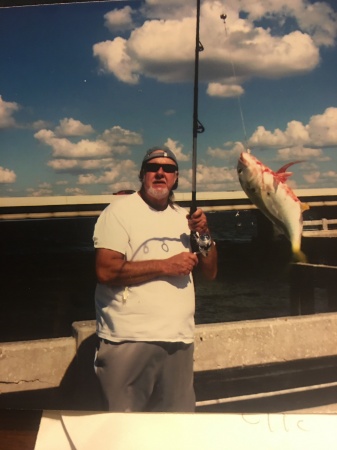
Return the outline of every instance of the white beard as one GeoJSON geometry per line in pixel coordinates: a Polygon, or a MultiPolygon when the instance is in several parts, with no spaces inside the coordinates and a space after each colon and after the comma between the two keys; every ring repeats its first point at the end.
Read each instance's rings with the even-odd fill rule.
{"type": "Polygon", "coordinates": [[[169,196],[169,191],[167,187],[165,186],[164,188],[160,188],[158,189],[151,187],[148,190],[148,194],[154,198],[158,199],[162,199],[169,196]]]}

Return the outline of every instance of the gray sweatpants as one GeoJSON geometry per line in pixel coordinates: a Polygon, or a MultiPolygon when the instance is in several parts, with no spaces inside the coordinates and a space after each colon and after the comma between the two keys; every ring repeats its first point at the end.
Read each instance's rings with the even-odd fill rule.
{"type": "Polygon", "coordinates": [[[101,385],[108,411],[131,412],[195,412],[195,396],[193,384],[193,357],[194,345],[177,342],[129,342],[115,343],[101,339],[95,360],[95,370],[101,385]]]}

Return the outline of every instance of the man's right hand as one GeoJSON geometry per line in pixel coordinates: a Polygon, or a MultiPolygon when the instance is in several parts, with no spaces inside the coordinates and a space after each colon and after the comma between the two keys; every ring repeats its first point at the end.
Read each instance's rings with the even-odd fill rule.
{"type": "Polygon", "coordinates": [[[194,253],[188,252],[183,252],[178,254],[164,260],[163,261],[167,266],[165,270],[166,274],[170,276],[184,276],[189,275],[198,263],[198,257],[194,253]]]}

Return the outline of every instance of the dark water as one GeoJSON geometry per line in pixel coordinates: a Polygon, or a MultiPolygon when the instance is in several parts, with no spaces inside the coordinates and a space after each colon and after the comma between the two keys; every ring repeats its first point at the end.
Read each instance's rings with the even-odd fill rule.
{"type": "MultiPolygon", "coordinates": [[[[0,223],[1,266],[0,305],[0,341],[12,341],[67,336],[71,336],[71,325],[74,321],[94,319],[94,291],[95,287],[94,252],[91,239],[96,218],[77,218],[21,221],[5,221],[0,223]]],[[[196,323],[211,323],[285,316],[289,314],[289,270],[290,252],[288,243],[284,240],[273,241],[257,237],[257,222],[261,219],[255,211],[235,212],[208,213],[208,219],[219,251],[219,272],[215,282],[205,282],[196,276],[196,323]]],[[[326,311],[324,288],[318,296],[317,312],[326,311]]],[[[307,245],[306,251],[316,258],[325,252],[314,253],[307,245]]]]}

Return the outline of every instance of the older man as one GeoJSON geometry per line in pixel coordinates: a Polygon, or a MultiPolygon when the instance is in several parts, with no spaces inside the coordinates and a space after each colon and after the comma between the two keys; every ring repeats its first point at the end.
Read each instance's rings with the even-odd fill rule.
{"type": "Polygon", "coordinates": [[[215,244],[211,241],[208,249],[198,252],[191,252],[190,231],[210,234],[205,214],[199,209],[190,217],[186,211],[173,202],[173,191],[178,186],[178,164],[175,155],[167,147],[154,147],[145,154],[140,171],[141,189],[133,194],[119,197],[103,211],[96,224],[94,235],[94,243],[96,250],[96,270],[98,281],[95,298],[99,346],[95,360],[95,367],[109,411],[149,411],[190,412],[195,410],[195,398],[193,386],[193,353],[195,297],[192,273],[197,264],[207,279],[215,279],[217,271],[217,254],[215,244]]]}

